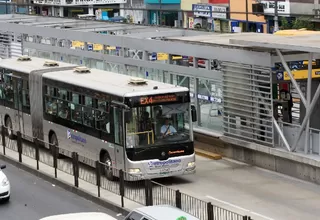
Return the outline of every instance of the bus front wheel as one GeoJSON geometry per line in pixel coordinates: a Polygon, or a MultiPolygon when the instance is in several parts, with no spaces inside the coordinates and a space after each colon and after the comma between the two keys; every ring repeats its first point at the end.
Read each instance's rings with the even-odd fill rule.
{"type": "Polygon", "coordinates": [[[102,161],[103,165],[103,169],[102,171],[104,175],[105,175],[108,180],[113,181],[114,179],[113,171],[112,166],[112,162],[110,157],[106,152],[103,156],[102,161]]]}

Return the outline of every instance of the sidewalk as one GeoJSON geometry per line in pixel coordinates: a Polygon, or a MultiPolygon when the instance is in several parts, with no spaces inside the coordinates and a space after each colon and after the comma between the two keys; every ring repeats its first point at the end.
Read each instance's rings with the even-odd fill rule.
{"type": "Polygon", "coordinates": [[[209,159],[218,160],[222,159],[222,156],[220,154],[211,152],[210,149],[211,148],[212,150],[212,146],[208,144],[197,141],[194,142],[195,150],[196,155],[197,155],[208,158],[209,159]]]}
{"type": "MultiPolygon", "coordinates": [[[[80,171],[79,169],[80,176],[79,181],[79,189],[95,197],[99,196],[98,195],[98,187],[95,185],[85,181],[80,178],[84,176],[83,173],[89,173],[84,171],[80,171]]],[[[112,205],[117,205],[119,208],[121,205],[121,197],[115,194],[100,187],[100,199],[104,200],[112,205]]],[[[68,184],[71,189],[74,184],[74,177],[68,173],[58,170],[67,165],[61,161],[59,161],[60,167],[57,171],[57,179],[62,182],[68,184]]],[[[39,172],[54,178],[54,168],[47,165],[39,161],[39,172]]],[[[28,166],[33,169],[37,172],[36,160],[32,158],[22,155],[22,164],[28,166]]],[[[139,204],[128,199],[124,198],[125,209],[131,210],[142,206],[144,205],[139,204]]],[[[19,159],[18,153],[6,147],[6,153],[5,157],[12,159],[18,163],[19,159]]],[[[0,154],[3,155],[3,148],[1,145],[0,150],[0,154]]],[[[118,183],[115,183],[110,187],[113,188],[118,183]]],[[[44,154],[39,154],[43,157],[47,156],[44,154]]],[[[108,188],[111,186],[103,186],[108,188]]],[[[73,191],[75,190],[70,189],[73,191]]],[[[103,185],[103,183],[100,184],[103,185]]],[[[72,166],[71,169],[72,171],[72,166]]],[[[90,174],[93,175],[95,174],[90,174]]]]}

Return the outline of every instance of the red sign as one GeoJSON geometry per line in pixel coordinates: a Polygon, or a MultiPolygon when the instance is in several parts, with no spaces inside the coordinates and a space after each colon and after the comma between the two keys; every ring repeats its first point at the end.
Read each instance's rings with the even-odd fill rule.
{"type": "Polygon", "coordinates": [[[177,101],[177,99],[176,95],[155,95],[157,96],[141,97],[140,100],[140,105],[147,105],[159,103],[166,102],[173,102],[177,101]]]}

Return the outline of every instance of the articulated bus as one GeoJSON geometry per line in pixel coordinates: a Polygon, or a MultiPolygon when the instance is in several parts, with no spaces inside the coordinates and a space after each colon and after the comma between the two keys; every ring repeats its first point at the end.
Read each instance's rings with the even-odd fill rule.
{"type": "MultiPolygon", "coordinates": [[[[192,122],[196,121],[196,111],[190,102],[190,96],[188,88],[128,76],[95,69],[89,69],[85,67],[33,57],[25,57],[0,60],[1,75],[0,94],[0,104],[1,121],[6,127],[20,131],[28,136],[35,137],[46,142],[59,146],[60,153],[70,157],[70,152],[77,152],[81,161],[93,166],[90,162],[98,160],[106,164],[104,173],[109,180],[113,180],[116,175],[115,169],[121,169],[128,173],[142,179],[149,178],[156,178],[195,173],[195,159],[192,122]],[[188,131],[184,126],[189,123],[188,131]]],[[[8,133],[9,137],[13,137],[14,133],[8,133]]]]}

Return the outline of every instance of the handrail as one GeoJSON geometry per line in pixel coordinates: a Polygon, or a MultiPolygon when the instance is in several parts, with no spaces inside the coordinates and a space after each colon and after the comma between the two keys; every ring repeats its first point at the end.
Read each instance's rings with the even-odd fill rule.
{"type": "Polygon", "coordinates": [[[133,135],[146,134],[148,134],[148,144],[150,144],[150,136],[149,136],[151,132],[152,137],[151,135],[152,140],[152,144],[154,144],[154,134],[153,130],[149,130],[151,131],[136,132],[130,133],[127,134],[131,136],[133,135]]]}

